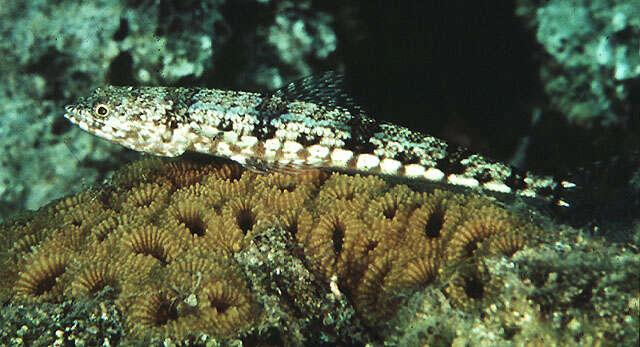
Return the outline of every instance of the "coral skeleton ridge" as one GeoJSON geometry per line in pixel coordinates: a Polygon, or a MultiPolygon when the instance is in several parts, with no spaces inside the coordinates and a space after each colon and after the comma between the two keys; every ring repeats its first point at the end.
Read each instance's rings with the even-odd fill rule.
{"type": "MultiPolygon", "coordinates": [[[[237,164],[152,158],[136,162],[121,170],[106,185],[56,201],[25,217],[3,225],[1,266],[4,280],[0,292],[3,302],[17,303],[42,302],[58,303],[85,298],[113,303],[121,313],[128,333],[140,337],[155,333],[180,340],[196,334],[224,337],[242,336],[256,330],[265,320],[264,302],[238,258],[266,236],[278,231],[295,258],[305,264],[320,291],[334,294],[334,300],[344,299],[354,308],[358,320],[371,329],[380,326],[388,315],[394,314],[405,296],[436,282],[445,283],[447,295],[462,307],[487,296],[494,284],[478,264],[477,258],[495,254],[511,255],[536,237],[539,228],[479,196],[457,194],[440,190],[429,193],[416,192],[403,185],[390,186],[379,177],[341,174],[312,170],[293,175],[283,173],[259,174],[242,170],[237,164]]],[[[304,298],[291,297],[291,305],[304,298]]],[[[254,265],[267,260],[253,259],[254,265]]]]}

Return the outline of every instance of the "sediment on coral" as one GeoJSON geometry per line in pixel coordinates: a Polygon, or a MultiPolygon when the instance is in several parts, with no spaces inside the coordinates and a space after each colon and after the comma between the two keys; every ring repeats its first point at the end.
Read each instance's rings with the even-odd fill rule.
{"type": "MultiPolygon", "coordinates": [[[[118,172],[103,188],[55,201],[23,222],[3,225],[3,243],[10,251],[2,259],[2,268],[9,268],[2,290],[3,300],[11,302],[57,302],[77,298],[106,300],[115,304],[122,313],[128,333],[138,337],[157,334],[179,340],[200,334],[222,337],[241,337],[261,326],[260,293],[252,292],[248,279],[234,258],[256,243],[256,237],[265,237],[267,230],[280,230],[288,252],[308,268],[321,290],[345,297],[368,328],[379,328],[408,295],[438,281],[446,283],[444,292],[463,308],[468,302],[483,300],[494,285],[485,273],[468,270],[480,268],[481,258],[497,254],[510,255],[525,246],[537,231],[535,227],[480,196],[457,194],[441,190],[428,193],[415,192],[403,185],[391,186],[379,177],[308,171],[297,174],[275,173],[261,175],[243,170],[233,163],[197,162],[151,158],[134,163],[118,172]]],[[[293,307],[303,298],[290,298],[293,307]]]]}

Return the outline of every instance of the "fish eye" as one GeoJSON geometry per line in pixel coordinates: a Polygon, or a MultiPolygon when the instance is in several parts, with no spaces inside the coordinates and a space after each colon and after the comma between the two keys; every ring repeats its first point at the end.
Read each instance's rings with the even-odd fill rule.
{"type": "Polygon", "coordinates": [[[104,117],[109,113],[109,109],[107,105],[102,104],[98,104],[95,108],[95,112],[98,116],[103,117],[104,117]]]}

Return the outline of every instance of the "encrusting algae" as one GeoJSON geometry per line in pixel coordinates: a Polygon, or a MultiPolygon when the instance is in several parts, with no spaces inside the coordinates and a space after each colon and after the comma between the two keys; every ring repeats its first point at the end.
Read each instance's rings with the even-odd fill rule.
{"type": "Polygon", "coordinates": [[[246,276],[234,257],[252,243],[255,236],[270,228],[282,230],[298,258],[303,261],[326,293],[346,297],[366,327],[375,328],[384,323],[383,318],[394,313],[407,295],[436,281],[443,283],[452,300],[462,306],[482,298],[491,287],[491,279],[480,268],[477,258],[493,254],[511,255],[535,238],[538,229],[482,197],[437,190],[431,193],[418,193],[403,185],[391,186],[379,177],[341,174],[310,170],[294,175],[282,173],[260,174],[244,171],[233,163],[201,163],[184,160],[163,160],[153,158],[134,163],[116,174],[108,185],[59,200],[22,219],[2,225],[2,247],[8,251],[0,257],[3,280],[0,296],[3,302],[55,302],[83,298],[113,301],[123,315],[127,331],[134,336],[156,333],[179,340],[199,333],[223,337],[240,337],[259,325],[262,315],[261,305],[246,276]]]}

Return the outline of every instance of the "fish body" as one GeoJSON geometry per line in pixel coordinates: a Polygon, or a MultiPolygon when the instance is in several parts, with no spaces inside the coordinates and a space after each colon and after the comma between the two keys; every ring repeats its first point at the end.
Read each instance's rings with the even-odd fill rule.
{"type": "Polygon", "coordinates": [[[573,188],[574,184],[551,177],[526,172],[483,156],[435,137],[368,117],[337,86],[338,76],[331,73],[301,80],[273,93],[259,93],[197,88],[147,87],[113,87],[99,88],[75,104],[67,106],[65,117],[87,132],[137,151],[172,157],[191,151],[228,158],[256,171],[305,168],[342,169],[411,178],[425,179],[433,182],[551,201],[558,205],[568,205],[561,198],[563,190],[573,188]]]}

